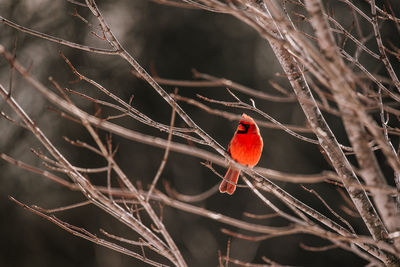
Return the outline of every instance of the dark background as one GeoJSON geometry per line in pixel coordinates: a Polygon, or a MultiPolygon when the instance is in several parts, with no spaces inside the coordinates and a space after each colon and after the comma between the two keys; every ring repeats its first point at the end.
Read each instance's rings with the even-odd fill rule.
{"type": "MultiPolygon", "coordinates": [[[[276,75],[281,69],[267,42],[248,26],[230,16],[201,11],[162,6],[150,1],[98,1],[105,18],[122,44],[146,69],[155,72],[161,77],[176,79],[192,79],[191,69],[230,79],[261,91],[279,95],[269,84],[270,79],[290,91],[286,79],[276,75]]],[[[73,236],[47,221],[21,208],[8,199],[9,195],[29,205],[35,204],[48,209],[83,201],[84,197],[78,192],[72,192],[40,176],[20,169],[0,160],[0,266],[143,266],[142,262],[117,253],[73,236]]],[[[47,77],[52,76],[60,85],[106,100],[110,100],[95,88],[83,82],[70,83],[76,78],[58,54],[61,50],[81,73],[98,82],[126,101],[134,94],[133,106],[157,121],[169,124],[171,110],[167,103],[150,87],[130,73],[132,68],[123,60],[115,56],[97,55],[58,45],[14,30],[4,25],[0,25],[0,43],[11,51],[16,37],[17,41],[17,59],[26,66],[30,66],[31,74],[47,86],[52,87],[47,77]]],[[[21,25],[75,42],[99,47],[105,44],[90,33],[91,29],[99,31],[96,21],[85,8],[75,6],[65,1],[14,1],[0,0],[0,15],[21,25]],[[89,29],[79,18],[71,16],[75,9],[96,28],[89,29]]],[[[352,254],[338,249],[318,253],[306,251],[299,247],[300,243],[315,246],[327,245],[326,241],[305,234],[270,239],[262,242],[253,242],[232,238],[230,257],[261,264],[263,255],[281,264],[301,266],[361,266],[366,263],[352,254]]],[[[62,118],[47,109],[50,104],[15,72],[13,82],[13,96],[72,163],[80,167],[101,167],[106,164],[105,160],[83,149],[75,148],[63,141],[62,136],[93,143],[83,127],[62,118]]],[[[164,222],[190,266],[217,266],[219,249],[225,254],[228,237],[219,231],[222,227],[250,235],[254,234],[217,223],[211,220],[165,207],[164,222]]],[[[259,166],[294,173],[316,173],[330,168],[316,146],[300,141],[282,131],[261,128],[265,146],[259,166]]],[[[178,192],[192,195],[201,193],[219,182],[219,178],[201,165],[199,159],[172,152],[157,188],[163,190],[162,181],[169,181],[178,192]]],[[[133,182],[140,181],[145,185],[151,183],[163,156],[163,150],[113,136],[114,143],[121,145],[115,159],[133,182]]],[[[217,193],[198,205],[226,215],[260,224],[283,225],[288,223],[280,219],[255,220],[244,217],[243,211],[261,214],[271,213],[249,190],[240,189],[232,196],[217,193]]],[[[30,150],[42,148],[31,133],[0,118],[0,151],[30,164],[46,169],[30,150]]],[[[138,238],[123,225],[97,208],[88,206],[56,214],[60,218],[71,224],[82,227],[101,236],[99,228],[132,239],[138,238]]],[[[185,104],[181,104],[185,111],[208,133],[226,148],[237,124],[185,104]]],[[[296,103],[278,103],[256,100],[257,107],[286,124],[305,125],[305,117],[296,103]]],[[[317,190],[332,207],[351,222],[357,232],[366,234],[366,229],[358,218],[351,218],[339,209],[343,202],[334,185],[319,184],[308,186],[317,190]]],[[[307,193],[297,184],[277,183],[295,196],[332,218],[328,210],[311,194],[307,193]]],[[[193,98],[197,93],[216,99],[233,100],[223,88],[179,88],[179,94],[193,98]]],[[[134,130],[167,138],[165,134],[131,119],[119,119],[118,123],[134,130]]],[[[344,26],[349,27],[353,21],[345,5],[330,0],[330,6],[344,26]]],[[[327,114],[329,122],[339,141],[348,145],[340,120],[327,114]]],[[[8,88],[10,76],[9,64],[1,57],[0,62],[0,82],[8,88]]],[[[396,43],[398,34],[392,24],[382,26],[382,35],[396,43]]],[[[78,97],[72,97],[80,107],[92,112],[94,108],[92,104],[78,97]]],[[[0,101],[0,109],[10,116],[17,118],[4,101],[0,101]]],[[[94,174],[91,178],[99,184],[104,183],[106,177],[94,174]]],[[[367,55],[360,59],[367,67],[375,64],[367,55]]],[[[211,106],[238,114],[244,111],[212,105],[211,106]]],[[[286,210],[274,197],[267,195],[273,202],[286,210]]],[[[368,4],[362,3],[359,7],[368,12],[368,4]]],[[[366,36],[372,29],[363,24],[366,36]]],[[[237,93],[244,101],[249,102],[247,96],[237,93]]],[[[184,126],[182,120],[177,119],[176,126],[184,126]]],[[[168,92],[173,92],[174,87],[164,86],[168,92]]],[[[299,27],[307,29],[307,25],[300,22],[299,27]]],[[[105,108],[102,114],[114,113],[105,108]]],[[[186,142],[180,138],[174,137],[175,141],[186,142]]],[[[384,74],[377,66],[374,71],[384,74]]],[[[215,167],[223,174],[224,168],[215,167]]],[[[352,51],[351,43],[345,47],[352,51]]],[[[374,49],[373,39],[369,44],[374,49]]],[[[102,138],[106,134],[100,130],[102,138]]]]}

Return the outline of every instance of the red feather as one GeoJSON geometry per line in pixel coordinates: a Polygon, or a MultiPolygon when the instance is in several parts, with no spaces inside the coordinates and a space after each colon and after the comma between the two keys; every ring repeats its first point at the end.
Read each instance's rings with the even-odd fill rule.
{"type": "MultiPolygon", "coordinates": [[[[256,165],[260,159],[262,151],[263,145],[263,141],[259,132],[259,130],[254,120],[250,116],[243,114],[238,127],[228,147],[228,151],[233,159],[239,163],[252,167],[256,165]]],[[[230,167],[227,172],[223,180],[220,185],[219,189],[222,194],[226,192],[230,195],[234,193],[240,172],[241,171],[230,167]]]]}
{"type": "Polygon", "coordinates": [[[233,194],[236,188],[236,184],[238,180],[240,172],[240,170],[235,169],[231,167],[230,167],[227,172],[224,178],[219,187],[219,191],[222,193],[226,192],[231,195],[233,194]],[[230,181],[232,183],[230,183],[226,181],[230,181]]]}

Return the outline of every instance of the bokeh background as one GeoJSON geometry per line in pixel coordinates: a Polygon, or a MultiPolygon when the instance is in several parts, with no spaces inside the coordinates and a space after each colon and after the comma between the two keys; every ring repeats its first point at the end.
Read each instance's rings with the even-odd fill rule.
{"type": "MultiPolygon", "coordinates": [[[[98,1],[105,18],[124,47],[147,69],[165,78],[178,79],[192,79],[192,69],[219,77],[224,77],[261,91],[279,95],[267,82],[272,81],[291,91],[285,78],[280,76],[281,69],[267,42],[248,26],[228,15],[216,14],[205,11],[163,6],[148,0],[98,1]]],[[[0,160],[0,266],[145,266],[141,262],[75,237],[36,215],[26,211],[9,200],[9,195],[25,203],[51,208],[72,204],[85,199],[79,192],[72,192],[40,176],[20,169],[0,160]]],[[[171,109],[153,89],[130,73],[132,68],[119,57],[92,54],[61,46],[17,31],[0,24],[0,43],[11,52],[16,39],[18,60],[30,69],[31,74],[47,86],[52,87],[47,77],[51,76],[61,85],[104,100],[109,100],[95,88],[83,82],[73,83],[76,78],[58,54],[61,50],[81,73],[98,82],[126,101],[134,94],[133,106],[159,122],[169,123],[171,109]]],[[[321,246],[329,243],[313,236],[299,235],[275,238],[260,242],[253,242],[232,238],[220,232],[221,227],[247,234],[254,234],[217,223],[211,220],[165,207],[165,223],[190,266],[216,266],[218,262],[218,249],[225,253],[227,242],[231,238],[230,257],[262,264],[262,255],[282,264],[300,266],[363,266],[364,262],[350,253],[336,249],[324,252],[309,252],[299,247],[300,242],[312,246],[321,246]]],[[[0,15],[21,25],[75,42],[104,48],[104,43],[89,32],[98,30],[97,23],[88,10],[65,1],[37,0],[0,0],[0,15]],[[93,25],[92,29],[73,15],[75,9],[93,25]]],[[[93,143],[83,127],[60,117],[48,109],[51,105],[15,72],[13,82],[13,95],[48,136],[74,165],[81,167],[100,167],[106,164],[105,160],[83,149],[73,147],[63,140],[61,136],[93,143]]],[[[259,166],[294,173],[316,173],[330,168],[316,146],[298,140],[279,130],[261,128],[265,146],[259,166]]],[[[219,178],[201,165],[199,159],[171,152],[157,189],[163,190],[162,181],[168,181],[179,193],[196,195],[219,183],[219,178]]],[[[163,150],[114,136],[113,141],[121,146],[115,158],[134,183],[140,181],[144,186],[151,183],[163,156],[163,150]]],[[[196,205],[237,218],[260,224],[283,225],[288,223],[277,218],[258,220],[244,217],[243,212],[262,214],[271,213],[249,190],[240,189],[232,196],[216,194],[196,205]]],[[[34,135],[0,117],[0,152],[38,167],[46,169],[32,153],[30,148],[41,149],[34,135]]],[[[88,206],[56,214],[70,224],[82,227],[100,236],[99,227],[124,237],[137,238],[125,226],[95,207],[88,206]]],[[[204,130],[225,147],[231,138],[237,123],[204,112],[190,105],[182,104],[183,108],[204,130]]],[[[285,124],[306,125],[303,113],[297,103],[274,103],[256,99],[256,106],[285,124]]],[[[340,210],[343,201],[335,186],[327,184],[309,185],[318,191],[331,206],[351,222],[357,232],[366,234],[366,229],[358,218],[352,218],[340,210]]],[[[306,192],[297,184],[277,183],[296,197],[332,218],[327,209],[312,195],[306,192]]],[[[193,98],[198,94],[217,99],[232,100],[224,88],[210,88],[179,88],[179,94],[193,98]]],[[[118,123],[134,130],[166,138],[165,134],[130,119],[119,119],[118,123]]],[[[336,1],[328,1],[338,19],[347,27],[351,26],[352,20],[344,5],[336,1]]],[[[349,145],[339,119],[327,114],[329,122],[339,141],[349,145]]],[[[10,77],[10,67],[4,59],[0,57],[0,82],[8,88],[10,77]]],[[[382,30],[383,36],[398,44],[398,34],[393,26],[384,24],[382,30]]],[[[92,112],[96,109],[92,104],[78,97],[72,97],[80,107],[92,112]]],[[[17,118],[4,101],[0,101],[0,109],[10,116],[17,118]]],[[[238,114],[244,111],[215,105],[210,106],[238,114]]],[[[92,179],[101,184],[106,180],[103,175],[91,175],[92,179]]],[[[364,64],[374,64],[368,57],[360,57],[364,64]]],[[[356,4],[368,13],[367,2],[356,4]]],[[[390,1],[394,10],[399,10],[397,1],[390,1]]],[[[273,196],[267,196],[275,203],[286,210],[273,196]]],[[[299,26],[307,30],[308,26],[298,20],[299,26]]],[[[177,119],[176,126],[184,126],[182,120],[177,119]]],[[[168,92],[173,92],[174,87],[164,86],[168,92]]],[[[249,97],[238,93],[247,103],[249,97]]],[[[104,108],[104,116],[113,112],[104,108]]],[[[174,136],[174,141],[186,141],[174,136]]],[[[224,168],[215,168],[223,174],[224,168]]],[[[354,49],[347,43],[348,50],[354,49]]],[[[106,133],[99,131],[104,138],[106,133]]]]}

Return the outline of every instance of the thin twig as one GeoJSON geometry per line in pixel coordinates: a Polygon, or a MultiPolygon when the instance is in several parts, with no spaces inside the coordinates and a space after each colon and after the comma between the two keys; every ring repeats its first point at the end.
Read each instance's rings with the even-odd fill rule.
{"type": "MultiPolygon", "coordinates": [[[[148,194],[146,198],[147,203],[148,202],[151,196],[151,194],[155,187],[163,171],[166,164],[170,149],[170,145],[172,138],[172,127],[174,126],[175,120],[175,113],[176,115],[175,109],[173,106],[172,109],[170,123],[170,131],[168,135],[167,144],[162,161],[159,167],[151,185],[149,189],[148,194]]],[[[177,94],[177,89],[175,89],[175,94],[177,94]]]]}

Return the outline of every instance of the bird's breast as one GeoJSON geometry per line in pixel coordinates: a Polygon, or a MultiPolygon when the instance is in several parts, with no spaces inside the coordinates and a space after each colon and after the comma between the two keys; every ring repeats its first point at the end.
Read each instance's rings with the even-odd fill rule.
{"type": "Polygon", "coordinates": [[[245,165],[254,166],[257,164],[261,156],[263,145],[262,139],[261,139],[260,135],[256,134],[236,134],[230,144],[230,152],[233,159],[238,162],[245,165]]]}

